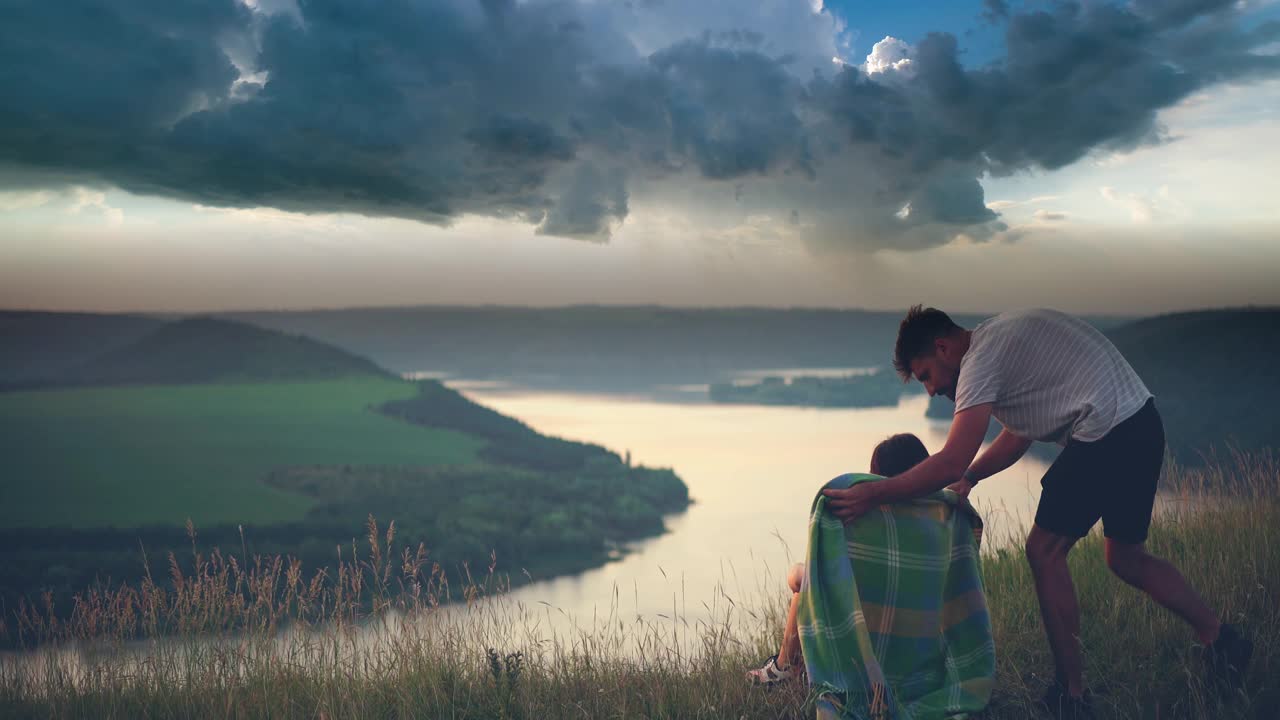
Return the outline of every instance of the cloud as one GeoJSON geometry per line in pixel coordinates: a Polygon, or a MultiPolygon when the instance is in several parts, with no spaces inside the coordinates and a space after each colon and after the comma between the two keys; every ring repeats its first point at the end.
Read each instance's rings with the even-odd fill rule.
{"type": "Polygon", "coordinates": [[[0,191],[0,212],[16,212],[44,207],[52,205],[59,206],[63,214],[86,217],[100,216],[108,225],[120,225],[124,219],[124,211],[107,203],[105,193],[97,189],[75,186],[53,190],[23,191],[0,191]]]}
{"type": "Polygon", "coordinates": [[[615,225],[625,219],[628,213],[628,196],[625,186],[624,173],[619,169],[604,171],[589,163],[583,163],[576,166],[572,180],[566,186],[564,196],[555,203],[537,230],[538,234],[589,239],[607,240],[615,225]]]}
{"type": "Polygon", "coordinates": [[[121,225],[125,216],[123,210],[109,205],[104,192],[84,187],[77,187],[72,189],[72,201],[66,210],[67,214],[74,215],[87,215],[91,213],[100,213],[104,220],[111,225],[121,225]]]}
{"type": "Polygon", "coordinates": [[[1068,219],[1068,213],[1057,211],[1051,211],[1043,209],[1037,209],[1032,216],[1035,220],[1045,222],[1058,222],[1068,219]]]}
{"type": "Polygon", "coordinates": [[[929,248],[959,237],[986,240],[1007,229],[984,195],[980,178],[1069,165],[1089,153],[1120,151],[1163,141],[1156,114],[1217,83],[1275,74],[1280,58],[1257,51],[1276,38],[1264,25],[1246,31],[1234,3],[1203,0],[1139,0],[1129,6],[1066,2],[1027,11],[986,4],[1006,27],[1006,52],[991,66],[965,68],[954,36],[930,34],[914,47],[890,37],[876,44],[864,68],[833,63],[844,28],[812,0],[786,0],[744,10],[738,3],[413,0],[393,3],[146,0],[74,0],[73,5],[17,0],[3,10],[0,39],[7,60],[0,68],[0,183],[7,187],[108,186],[215,206],[399,217],[447,226],[468,215],[516,220],[552,236],[606,240],[643,197],[694,217],[759,214],[804,217],[805,241],[817,248],[929,248]]]}
{"type": "Polygon", "coordinates": [[[872,47],[871,53],[867,56],[863,69],[869,75],[890,72],[911,72],[911,46],[902,40],[890,36],[886,36],[872,47]]]}
{"type": "Polygon", "coordinates": [[[1037,196],[1024,200],[1019,201],[1013,200],[997,200],[988,202],[986,206],[990,209],[998,212],[1018,207],[1042,204],[1059,200],[1061,196],[1051,195],[1037,196]]]}
{"type": "Polygon", "coordinates": [[[10,212],[40,207],[49,203],[55,195],[48,191],[40,191],[0,191],[0,212],[10,212]]]}
{"type": "Polygon", "coordinates": [[[1171,194],[1168,186],[1161,186],[1154,195],[1132,192],[1121,192],[1110,186],[1099,187],[1100,194],[1108,203],[1128,211],[1131,219],[1134,223],[1145,224],[1188,214],[1185,209],[1171,194]]]}

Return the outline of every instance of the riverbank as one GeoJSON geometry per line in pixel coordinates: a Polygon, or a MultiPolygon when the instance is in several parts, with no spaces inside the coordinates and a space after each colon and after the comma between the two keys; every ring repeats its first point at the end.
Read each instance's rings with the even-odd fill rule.
{"type": "MultiPolygon", "coordinates": [[[[578,633],[549,633],[544,618],[555,609],[512,604],[494,584],[467,587],[474,600],[465,611],[432,610],[429,569],[418,586],[398,582],[410,568],[371,546],[360,563],[348,565],[331,589],[312,591],[289,583],[288,565],[270,585],[268,575],[189,578],[185,592],[168,594],[144,587],[129,590],[145,600],[135,618],[113,617],[119,597],[102,597],[85,604],[70,624],[40,626],[39,611],[31,611],[22,630],[29,637],[85,638],[125,623],[169,622],[188,629],[175,640],[153,642],[150,651],[113,657],[110,640],[90,652],[46,646],[39,655],[9,656],[0,665],[0,715],[7,717],[351,717],[811,717],[802,684],[767,693],[743,685],[741,672],[776,650],[785,598],[781,592],[687,600],[689,605],[708,603],[714,621],[693,620],[679,604],[669,614],[645,618],[627,612],[625,598],[614,597],[614,611],[578,633]],[[209,619],[230,612],[246,613],[253,631],[217,642],[202,634],[209,619]],[[357,630],[358,596],[400,612],[375,621],[384,631],[357,630]],[[302,617],[289,634],[277,632],[282,622],[302,617]],[[322,621],[324,630],[305,631],[322,621]]],[[[1280,468],[1273,458],[1255,456],[1225,461],[1209,470],[1220,478],[1174,469],[1165,485],[1182,496],[1186,512],[1170,511],[1154,525],[1151,550],[1172,561],[1225,617],[1242,625],[1257,643],[1247,693],[1223,705],[1201,687],[1197,648],[1185,626],[1107,573],[1098,535],[1085,539],[1070,558],[1081,604],[1087,670],[1102,718],[1270,718],[1280,683],[1280,468]],[[1232,477],[1230,495],[1206,502],[1199,489],[1232,477]]],[[[1003,551],[983,560],[998,654],[997,689],[987,718],[1036,718],[1033,706],[1052,671],[1027,565],[1018,551],[1003,551]]]]}

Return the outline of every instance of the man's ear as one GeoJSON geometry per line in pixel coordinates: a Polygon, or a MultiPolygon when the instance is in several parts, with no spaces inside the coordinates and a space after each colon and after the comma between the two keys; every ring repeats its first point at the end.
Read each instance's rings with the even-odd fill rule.
{"type": "Polygon", "coordinates": [[[946,337],[942,337],[935,339],[934,344],[935,354],[943,357],[947,357],[951,344],[950,338],[946,337]]]}

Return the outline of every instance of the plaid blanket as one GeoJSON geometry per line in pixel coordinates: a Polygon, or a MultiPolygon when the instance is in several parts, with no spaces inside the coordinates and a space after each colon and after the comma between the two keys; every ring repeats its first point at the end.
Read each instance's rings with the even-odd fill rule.
{"type": "MultiPolygon", "coordinates": [[[[847,526],[825,511],[826,498],[819,493],[811,512],[805,575],[800,594],[798,625],[806,669],[817,699],[817,717],[865,720],[927,720],[965,717],[986,707],[994,684],[995,658],[989,616],[981,581],[979,551],[982,521],[969,503],[948,489],[914,501],[882,506],[847,526]]],[[[824,487],[838,488],[881,479],[876,475],[850,474],[835,478],[824,487]]]]}

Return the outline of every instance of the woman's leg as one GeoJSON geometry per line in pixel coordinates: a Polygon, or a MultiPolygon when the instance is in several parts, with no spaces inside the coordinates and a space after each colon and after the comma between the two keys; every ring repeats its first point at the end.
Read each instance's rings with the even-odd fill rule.
{"type": "Polygon", "coordinates": [[[799,599],[799,593],[803,577],[804,569],[803,564],[794,564],[788,573],[787,582],[792,593],[782,641],[781,649],[778,656],[778,666],[785,668],[802,661],[801,649],[798,635],[797,614],[799,599]]]}

